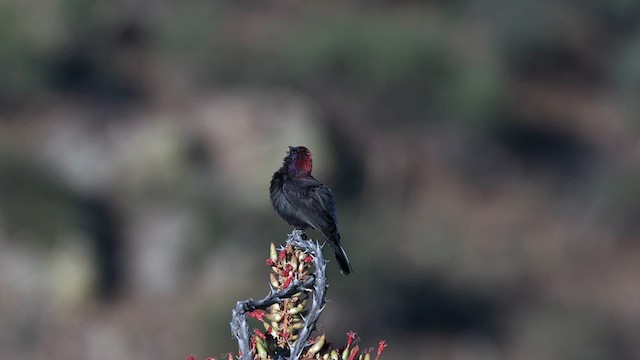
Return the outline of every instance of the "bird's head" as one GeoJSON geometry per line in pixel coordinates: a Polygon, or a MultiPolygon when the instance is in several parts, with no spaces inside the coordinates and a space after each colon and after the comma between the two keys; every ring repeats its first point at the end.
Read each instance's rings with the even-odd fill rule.
{"type": "Polygon", "coordinates": [[[289,146],[289,150],[288,154],[284,159],[284,165],[288,172],[292,176],[301,176],[310,175],[312,170],[312,160],[310,151],[306,147],[302,146],[295,147],[289,146]]]}

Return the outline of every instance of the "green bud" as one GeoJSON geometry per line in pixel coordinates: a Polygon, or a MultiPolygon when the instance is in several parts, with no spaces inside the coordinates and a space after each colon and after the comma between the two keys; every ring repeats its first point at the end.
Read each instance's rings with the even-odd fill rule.
{"type": "Polygon", "coordinates": [[[267,352],[261,338],[258,337],[256,343],[256,348],[258,352],[260,359],[262,359],[266,360],[267,358],[267,352]]]}
{"type": "Polygon", "coordinates": [[[270,321],[280,322],[282,319],[282,314],[278,312],[276,312],[274,313],[265,315],[265,318],[270,321]]]}
{"type": "Polygon", "coordinates": [[[297,306],[292,308],[287,311],[288,314],[297,314],[301,312],[304,308],[305,307],[301,304],[297,306]]]}
{"type": "Polygon", "coordinates": [[[278,257],[278,255],[274,244],[273,241],[270,245],[270,259],[273,261],[277,261],[278,257]]]}
{"type": "Polygon", "coordinates": [[[305,325],[301,322],[297,322],[293,324],[292,323],[291,327],[296,330],[302,329],[301,328],[305,325]]]}
{"type": "Polygon", "coordinates": [[[316,342],[313,345],[308,351],[308,354],[312,356],[319,352],[322,347],[324,346],[325,342],[325,334],[322,335],[316,338],[316,342]]]}
{"type": "Polygon", "coordinates": [[[330,354],[330,356],[331,360],[339,360],[339,358],[338,351],[335,349],[333,349],[330,354]]]}
{"type": "Polygon", "coordinates": [[[280,288],[280,285],[274,273],[270,273],[270,282],[273,288],[274,287],[276,289],[280,288]]]}
{"type": "Polygon", "coordinates": [[[341,358],[342,360],[346,360],[348,359],[349,351],[349,347],[347,346],[342,353],[341,358]]]}

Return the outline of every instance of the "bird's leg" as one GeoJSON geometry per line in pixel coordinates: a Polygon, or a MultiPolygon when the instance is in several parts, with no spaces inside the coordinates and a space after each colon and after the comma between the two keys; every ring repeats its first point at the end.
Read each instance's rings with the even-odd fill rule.
{"type": "Polygon", "coordinates": [[[309,239],[306,235],[304,231],[305,229],[298,227],[294,227],[295,231],[299,232],[300,236],[303,240],[309,240],[309,239]]]}

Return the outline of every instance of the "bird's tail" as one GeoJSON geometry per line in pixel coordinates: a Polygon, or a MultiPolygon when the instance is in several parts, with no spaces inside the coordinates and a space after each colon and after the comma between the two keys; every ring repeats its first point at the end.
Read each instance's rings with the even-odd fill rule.
{"type": "Polygon", "coordinates": [[[340,234],[335,230],[331,235],[327,237],[330,245],[332,249],[335,254],[337,261],[343,275],[349,275],[352,271],[350,263],[345,251],[342,247],[340,241],[340,234]]]}

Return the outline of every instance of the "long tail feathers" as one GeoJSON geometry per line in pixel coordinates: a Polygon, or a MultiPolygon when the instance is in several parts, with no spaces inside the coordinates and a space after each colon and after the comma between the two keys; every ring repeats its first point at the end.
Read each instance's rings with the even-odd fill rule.
{"type": "Polygon", "coordinates": [[[340,243],[340,234],[336,231],[328,237],[328,241],[332,249],[335,254],[337,261],[343,275],[348,275],[352,273],[352,269],[346,253],[342,247],[340,243]]]}

